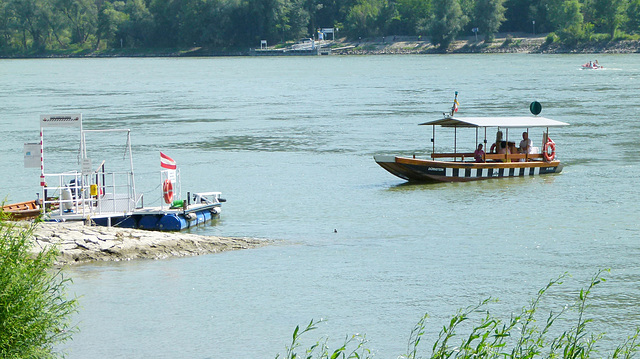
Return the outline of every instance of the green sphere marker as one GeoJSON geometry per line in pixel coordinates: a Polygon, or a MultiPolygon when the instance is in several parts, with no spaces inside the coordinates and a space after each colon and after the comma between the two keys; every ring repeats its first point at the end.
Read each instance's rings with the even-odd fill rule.
{"type": "Polygon", "coordinates": [[[535,101],[530,104],[530,110],[532,114],[536,115],[540,114],[541,110],[542,110],[542,106],[539,102],[535,101]]]}

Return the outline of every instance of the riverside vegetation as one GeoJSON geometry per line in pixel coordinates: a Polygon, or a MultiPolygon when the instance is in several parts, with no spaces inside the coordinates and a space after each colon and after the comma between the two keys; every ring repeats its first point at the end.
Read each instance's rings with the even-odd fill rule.
{"type": "MultiPolygon", "coordinates": [[[[562,283],[567,273],[549,282],[520,313],[506,320],[493,316],[486,307],[495,299],[488,298],[475,305],[459,310],[441,330],[431,349],[431,355],[421,355],[419,350],[425,334],[426,322],[429,316],[425,313],[410,333],[406,354],[398,357],[406,359],[430,358],[434,359],[507,358],[546,358],[581,359],[593,357],[602,358],[606,356],[596,350],[596,344],[605,334],[589,332],[588,325],[593,321],[587,317],[588,301],[595,286],[605,281],[602,274],[609,270],[601,270],[596,273],[587,287],[580,290],[574,305],[561,307],[557,312],[550,312],[540,327],[536,324],[539,304],[549,289],[562,283]],[[552,326],[557,320],[566,316],[571,311],[575,317],[565,322],[573,324],[556,336],[552,335],[552,326]],[[463,324],[467,324],[469,332],[459,336],[457,332],[463,324]],[[479,316],[479,323],[475,325],[468,323],[473,315],[479,316]],[[461,338],[455,343],[451,343],[457,338],[461,338]]],[[[366,347],[366,337],[362,335],[347,336],[342,345],[336,349],[329,349],[326,338],[301,351],[301,336],[316,329],[318,322],[312,321],[304,328],[296,327],[293,333],[292,343],[286,347],[284,358],[288,359],[305,358],[333,359],[342,358],[354,359],[373,358],[372,351],[366,347]]],[[[607,357],[613,359],[628,359],[634,357],[640,347],[638,327],[634,333],[615,348],[607,357]]],[[[277,354],[276,359],[282,358],[277,354]]]]}
{"type": "Polygon", "coordinates": [[[293,43],[301,38],[319,37],[321,28],[334,28],[333,36],[353,41],[367,38],[401,36],[423,36],[444,53],[455,40],[476,33],[486,43],[492,43],[497,32],[509,33],[550,34],[547,40],[561,42],[563,46],[580,47],[585,44],[629,40],[637,41],[640,37],[640,0],[343,0],[106,0],[0,0],[0,56],[11,57],[53,56],[107,56],[187,54],[196,55],[219,55],[246,54],[249,47],[258,47],[264,39],[270,45],[293,43]]]}
{"type": "Polygon", "coordinates": [[[57,255],[55,248],[51,248],[35,255],[30,252],[32,232],[37,223],[25,228],[6,220],[6,215],[0,210],[0,358],[54,358],[60,356],[55,351],[55,345],[70,339],[75,329],[70,323],[70,315],[76,311],[77,305],[76,299],[68,299],[65,290],[70,279],[64,277],[61,271],[52,267],[57,255]]]}

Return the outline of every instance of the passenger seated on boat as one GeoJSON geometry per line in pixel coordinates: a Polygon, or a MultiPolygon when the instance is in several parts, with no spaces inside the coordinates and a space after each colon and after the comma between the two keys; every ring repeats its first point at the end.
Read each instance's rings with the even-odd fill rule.
{"type": "MultiPolygon", "coordinates": [[[[507,153],[512,154],[518,154],[519,152],[515,145],[515,142],[508,141],[508,149],[507,153]]],[[[519,159],[518,161],[524,161],[523,159],[519,159]]],[[[509,162],[511,161],[506,161],[509,162]]]]}
{"type": "Polygon", "coordinates": [[[500,149],[506,147],[506,142],[502,140],[503,135],[502,131],[498,131],[496,134],[496,140],[494,144],[492,144],[490,151],[492,153],[499,153],[500,149]]]}
{"type": "Polygon", "coordinates": [[[483,150],[483,144],[478,144],[477,148],[474,153],[475,162],[480,163],[485,162],[484,159],[485,152],[483,150]]]}
{"type": "Polygon", "coordinates": [[[532,149],[532,140],[528,138],[528,132],[523,132],[522,135],[523,140],[521,142],[520,140],[519,151],[521,153],[530,154],[532,149]]]}
{"type": "MultiPolygon", "coordinates": [[[[497,149],[496,153],[499,154],[506,154],[508,153],[508,149],[506,145],[506,141],[502,141],[497,147],[497,149]]],[[[497,159],[496,162],[505,162],[505,160],[501,159],[497,159]]]]}

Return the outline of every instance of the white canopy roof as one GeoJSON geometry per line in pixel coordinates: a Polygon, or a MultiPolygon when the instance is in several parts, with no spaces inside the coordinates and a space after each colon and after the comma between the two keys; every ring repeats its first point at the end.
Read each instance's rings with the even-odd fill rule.
{"type": "Polygon", "coordinates": [[[513,128],[547,127],[560,126],[565,126],[570,124],[542,117],[534,117],[530,116],[528,117],[472,117],[460,118],[446,117],[442,119],[422,123],[419,125],[437,125],[445,127],[490,127],[513,128]]]}

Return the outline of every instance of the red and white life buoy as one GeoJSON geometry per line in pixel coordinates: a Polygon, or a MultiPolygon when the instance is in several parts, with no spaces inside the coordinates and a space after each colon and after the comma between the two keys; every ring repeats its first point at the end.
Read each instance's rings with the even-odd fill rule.
{"type": "Polygon", "coordinates": [[[549,141],[547,142],[546,142],[543,149],[543,153],[545,160],[549,162],[555,159],[556,153],[555,147],[555,143],[553,141],[549,141]]]}
{"type": "Polygon", "coordinates": [[[173,191],[173,186],[171,181],[167,179],[167,180],[164,181],[163,186],[163,196],[165,203],[170,204],[172,203],[174,194],[173,191]]]}

